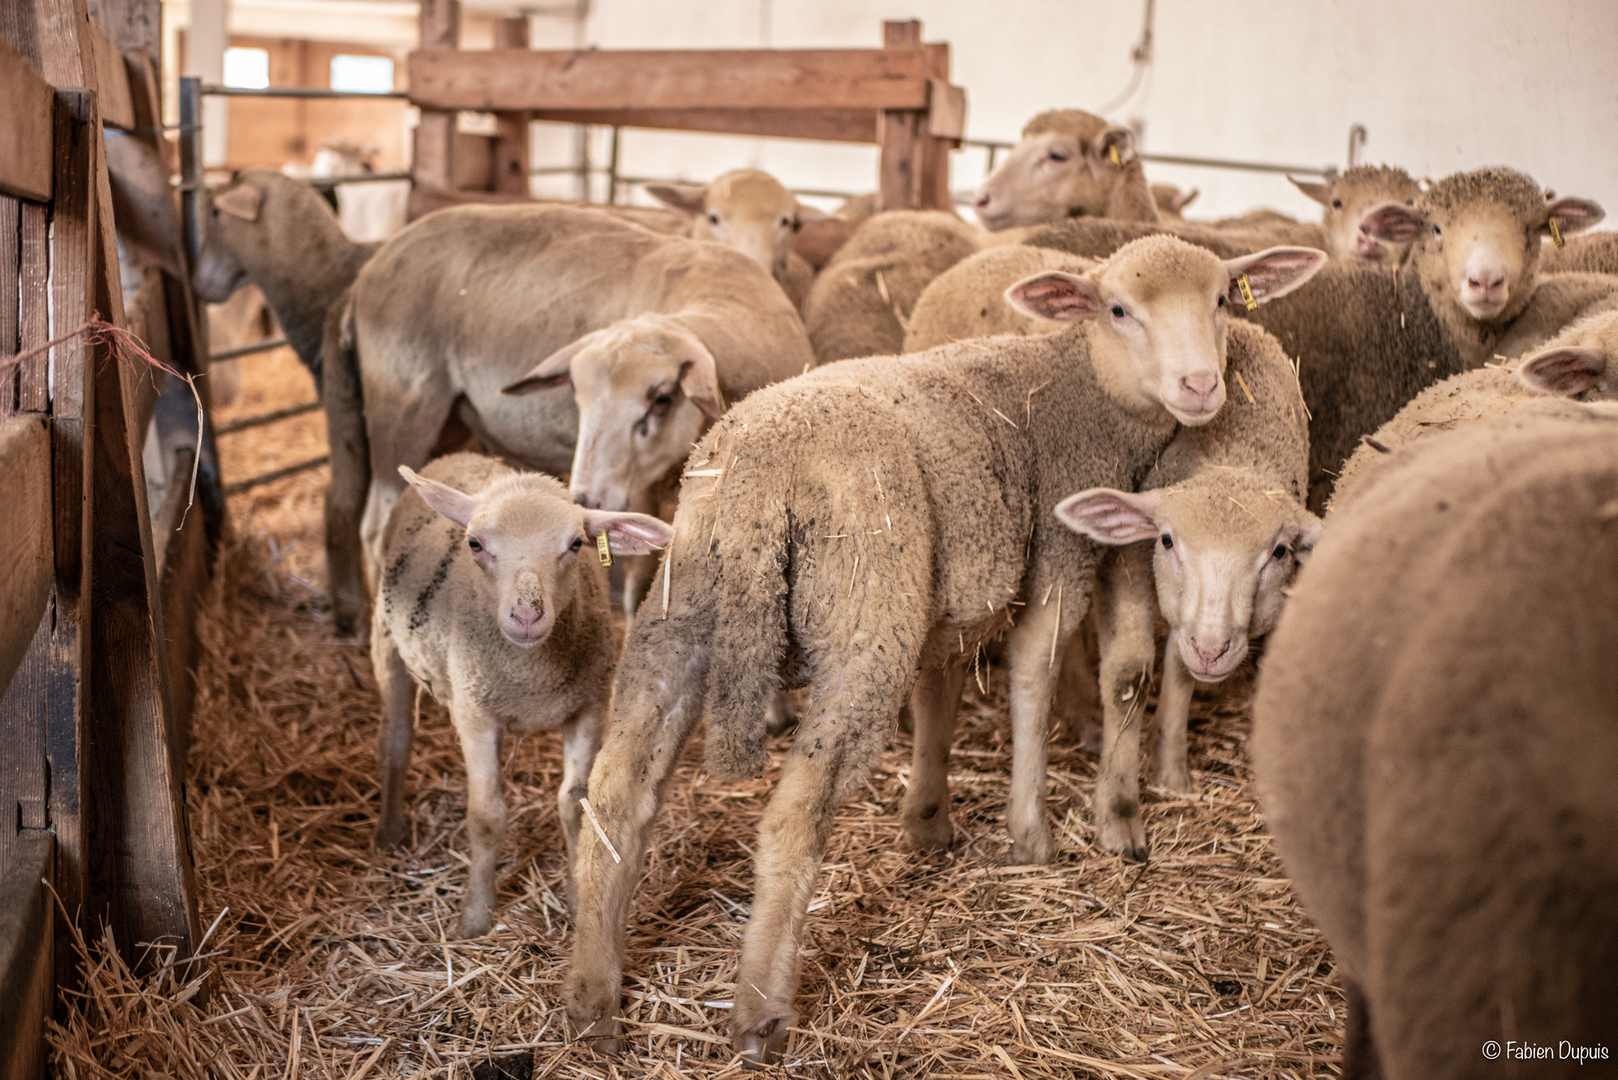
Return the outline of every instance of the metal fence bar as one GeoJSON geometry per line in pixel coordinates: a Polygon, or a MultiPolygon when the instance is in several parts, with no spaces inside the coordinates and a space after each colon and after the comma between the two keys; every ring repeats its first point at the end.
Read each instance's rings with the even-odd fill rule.
{"type": "Polygon", "coordinates": [[[215,427],[215,436],[217,437],[273,423],[306,414],[321,408],[321,401],[315,400],[243,418],[215,427]]]}
{"type": "Polygon", "coordinates": [[[402,91],[374,92],[341,91],[315,87],[275,87],[256,89],[229,87],[216,84],[202,84],[200,92],[205,96],[313,99],[408,99],[408,93],[402,91]]]}
{"type": "Polygon", "coordinates": [[[319,190],[331,189],[343,184],[411,180],[413,174],[406,172],[393,172],[391,173],[366,173],[348,176],[318,177],[305,177],[300,179],[309,186],[319,190]]]}
{"type": "Polygon", "coordinates": [[[262,341],[220,351],[209,355],[210,363],[273,350],[288,345],[287,339],[281,337],[262,341]]]}

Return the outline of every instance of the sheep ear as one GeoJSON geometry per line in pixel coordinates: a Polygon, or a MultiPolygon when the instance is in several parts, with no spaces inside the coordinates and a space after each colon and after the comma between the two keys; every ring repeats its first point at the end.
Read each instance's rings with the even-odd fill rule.
{"type": "Polygon", "coordinates": [[[1057,322],[1074,322],[1093,318],[1101,311],[1102,303],[1099,287],[1091,279],[1060,271],[1047,271],[1026,278],[1010,286],[1004,294],[1006,301],[1015,309],[1034,318],[1057,322]]]}
{"type": "Polygon", "coordinates": [[[726,410],[717,378],[716,361],[702,341],[688,334],[680,334],[675,356],[680,363],[679,380],[683,393],[711,419],[717,419],[726,410]]]}
{"type": "Polygon", "coordinates": [[[649,184],[644,186],[645,192],[670,208],[692,215],[703,214],[706,192],[706,186],[679,184],[649,184]]]}
{"type": "Polygon", "coordinates": [[[1305,196],[1324,206],[1328,206],[1331,200],[1330,187],[1327,183],[1304,180],[1288,175],[1287,179],[1305,196]]]}
{"type": "Polygon", "coordinates": [[[1131,130],[1121,127],[1110,127],[1105,129],[1092,140],[1088,158],[1090,167],[1097,180],[1105,183],[1136,158],[1135,136],[1131,130]]]}
{"type": "Polygon", "coordinates": [[[1245,301],[1239,286],[1239,279],[1245,276],[1254,299],[1261,303],[1283,296],[1307,282],[1328,260],[1326,253],[1317,249],[1304,247],[1276,247],[1225,262],[1229,280],[1227,295],[1230,302],[1239,304],[1245,301]]]}
{"type": "Polygon", "coordinates": [[[1550,221],[1555,218],[1560,235],[1566,236],[1581,232],[1597,224],[1606,216],[1600,205],[1590,200],[1570,197],[1558,199],[1548,203],[1545,208],[1545,221],[1540,227],[1541,236],[1551,236],[1550,221]]]}
{"type": "Polygon", "coordinates": [[[1320,538],[1322,527],[1322,520],[1312,514],[1307,514],[1307,523],[1298,536],[1293,545],[1294,560],[1300,565],[1306,564],[1320,538]]]}
{"type": "Polygon", "coordinates": [[[475,498],[434,480],[422,477],[407,467],[399,466],[399,472],[416,490],[432,509],[462,527],[466,527],[476,508],[475,498]]]}
{"type": "Polygon", "coordinates": [[[241,184],[217,193],[213,199],[213,205],[222,211],[249,222],[257,222],[260,213],[262,198],[260,191],[250,184],[241,184]]]}
{"type": "Polygon", "coordinates": [[[1574,397],[1599,385],[1605,378],[1608,367],[1608,355],[1595,349],[1575,347],[1557,347],[1540,352],[1524,360],[1517,369],[1518,379],[1530,389],[1542,393],[1574,397]]]}
{"type": "Polygon", "coordinates": [[[1200,189],[1193,188],[1175,196],[1171,201],[1171,209],[1177,213],[1183,212],[1200,194],[1200,189]]]}
{"type": "Polygon", "coordinates": [[[653,516],[638,513],[585,510],[583,514],[585,531],[594,539],[605,531],[611,551],[618,555],[641,555],[665,547],[673,536],[673,526],[653,516]]]}
{"type": "Polygon", "coordinates": [[[796,215],[800,223],[839,220],[835,216],[817,208],[798,202],[795,209],[796,215]]]}
{"type": "Polygon", "coordinates": [[[1111,545],[1123,545],[1158,535],[1159,525],[1156,519],[1161,500],[1156,493],[1129,493],[1107,488],[1093,488],[1068,497],[1055,507],[1055,515],[1071,529],[1099,543],[1111,545]]]}
{"type": "Polygon", "coordinates": [[[595,331],[556,351],[520,379],[502,388],[502,394],[520,396],[567,384],[571,378],[570,368],[573,358],[596,340],[603,331],[595,331]]]}
{"type": "Polygon", "coordinates": [[[1361,219],[1359,228],[1379,240],[1395,243],[1408,243],[1414,240],[1425,223],[1424,217],[1410,206],[1396,203],[1384,203],[1366,212],[1361,219]]]}

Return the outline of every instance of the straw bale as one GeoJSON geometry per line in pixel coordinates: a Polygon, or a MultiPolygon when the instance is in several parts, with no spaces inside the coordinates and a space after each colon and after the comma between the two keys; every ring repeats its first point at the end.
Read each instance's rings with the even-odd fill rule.
{"type": "MultiPolygon", "coordinates": [[[[332,641],[322,580],[321,491],[327,474],[321,469],[232,497],[230,533],[198,628],[205,643],[186,796],[204,926],[216,922],[198,965],[174,956],[154,975],[137,979],[101,938],[82,950],[87,986],[50,1030],[55,1075],[90,1080],[160,1076],[238,1080],[399,1077],[694,1078],[733,1074],[725,1019],[752,880],[750,850],[789,735],[773,746],[774,769],[761,781],[719,784],[702,775],[700,738],[688,746],[667,800],[628,938],[627,989],[631,1054],[609,1062],[567,1042],[560,993],[570,932],[554,793],[561,768],[554,732],[508,742],[504,776],[511,807],[495,932],[474,941],[452,940],[465,874],[464,775],[449,718],[426,700],[408,783],[412,833],[399,853],[374,853],[379,707],[364,645],[332,641]]],[[[1011,750],[1003,668],[987,666],[982,690],[969,679],[950,772],[957,843],[945,854],[904,853],[898,809],[909,774],[907,736],[896,736],[864,793],[839,811],[808,924],[798,1030],[785,1067],[801,1077],[1112,1077],[1139,1080],[1336,1076],[1344,1007],[1327,946],[1293,898],[1254,800],[1247,751],[1250,678],[1233,677],[1221,698],[1196,702],[1190,746],[1195,797],[1145,788],[1151,861],[1129,864],[1099,848],[1091,809],[1097,762],[1060,739],[1052,746],[1050,807],[1061,853],[1052,866],[1009,866],[1004,824],[1011,750]]],[[[232,480],[322,452],[319,415],[224,438],[223,469],[232,480]]],[[[236,416],[303,400],[313,392],[290,352],[254,361],[236,416]]]]}

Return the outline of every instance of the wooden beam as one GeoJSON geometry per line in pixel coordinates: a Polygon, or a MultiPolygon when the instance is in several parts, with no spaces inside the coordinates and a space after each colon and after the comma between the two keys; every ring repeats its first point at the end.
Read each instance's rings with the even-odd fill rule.
{"type": "MultiPolygon", "coordinates": [[[[414,137],[412,174],[414,187],[452,190],[455,134],[455,114],[453,110],[423,108],[414,137]]],[[[459,44],[460,9],[459,0],[421,0],[419,7],[419,37],[421,50],[454,52],[459,44]]]]}
{"type": "Polygon", "coordinates": [[[98,94],[98,110],[105,124],[126,129],[135,127],[131,92],[127,69],[123,56],[102,28],[93,21],[86,19],[84,27],[94,66],[94,87],[98,94]]]}
{"type": "Polygon", "coordinates": [[[0,125],[0,192],[40,202],[50,201],[52,187],[52,89],[30,64],[8,45],[0,40],[0,99],[7,103],[7,121],[0,125]]]}
{"type": "Polygon", "coordinates": [[[28,828],[19,834],[12,857],[0,864],[0,1011],[0,1076],[20,1080],[44,1077],[48,1054],[45,1039],[46,1020],[51,1018],[55,996],[53,942],[56,910],[44,882],[52,880],[55,840],[49,831],[28,828]]]}
{"type": "Polygon", "coordinates": [[[88,0],[88,10],[90,17],[103,28],[119,51],[126,53],[145,51],[155,60],[161,59],[161,0],[88,0]]]}
{"type": "Polygon", "coordinates": [[[697,109],[638,109],[604,110],[542,109],[531,112],[533,119],[558,122],[668,130],[704,131],[731,134],[871,144],[876,142],[877,113],[867,109],[791,109],[701,108],[697,109]]]}
{"type": "Polygon", "coordinates": [[[15,416],[0,423],[0,506],[6,507],[6,527],[0,530],[0,565],[8,568],[0,589],[0,688],[6,687],[28,649],[48,602],[54,567],[51,550],[50,440],[47,426],[39,416],[15,416]]]}
{"type": "MultiPolygon", "coordinates": [[[[493,150],[491,191],[526,196],[530,194],[530,115],[526,110],[495,113],[496,127],[493,150]]],[[[494,30],[494,47],[502,49],[529,49],[529,19],[523,17],[496,20],[494,30]]]]}
{"type": "Polygon", "coordinates": [[[709,109],[719,102],[744,102],[756,109],[925,109],[927,102],[927,57],[917,48],[874,50],[610,50],[561,51],[499,50],[471,52],[426,50],[410,53],[408,65],[411,100],[424,108],[483,110],[569,108],[600,109],[709,109]]]}
{"type": "MultiPolygon", "coordinates": [[[[920,195],[925,113],[921,111],[927,104],[924,94],[922,102],[889,105],[881,112],[877,130],[880,149],[878,205],[881,210],[913,209],[921,206],[920,195]]],[[[920,21],[886,21],[883,26],[884,49],[916,58],[925,77],[930,79],[936,67],[935,57],[922,50],[920,21]]]]}

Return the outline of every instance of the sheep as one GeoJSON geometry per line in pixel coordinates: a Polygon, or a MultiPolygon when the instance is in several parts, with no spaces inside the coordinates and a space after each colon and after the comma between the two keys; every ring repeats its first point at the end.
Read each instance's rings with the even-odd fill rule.
{"type": "MultiPolygon", "coordinates": [[[[1546,284],[1537,272],[1540,236],[1549,234],[1553,219],[1562,235],[1575,233],[1601,220],[1601,208],[1588,200],[1565,198],[1547,202],[1531,179],[1512,170],[1493,168],[1446,177],[1418,196],[1415,207],[1386,203],[1367,215],[1377,239],[1412,243],[1405,270],[1392,275],[1378,265],[1336,261],[1314,277],[1307,289],[1252,314],[1299,363],[1300,380],[1310,412],[1311,511],[1322,511],[1336,473],[1363,435],[1372,432],[1426,386],[1490,360],[1504,345],[1520,352],[1539,344],[1584,309],[1600,306],[1618,282],[1601,275],[1561,274],[1546,284]],[[1476,272],[1488,277],[1487,287],[1467,284],[1476,272]]],[[[1028,242],[1088,257],[1104,257],[1128,223],[1074,221],[1043,230],[1028,242]]],[[[1220,254],[1231,250],[1233,237],[1187,236],[1183,226],[1177,233],[1220,254]]]]}
{"type": "Polygon", "coordinates": [[[1572,324],[1538,352],[1518,360],[1463,372],[1425,389],[1363,442],[1346,461],[1333,491],[1331,508],[1386,463],[1392,451],[1409,442],[1510,412],[1552,394],[1591,401],[1618,399],[1618,380],[1609,376],[1609,362],[1618,355],[1618,312],[1604,312],[1572,324]]]}
{"type": "Polygon", "coordinates": [[[1618,275],[1618,233],[1604,231],[1590,233],[1566,240],[1562,245],[1553,245],[1542,249],[1541,270],[1554,273],[1573,272],[1589,272],[1618,275]]]}
{"type": "MultiPolygon", "coordinates": [[[[1058,504],[1055,513],[1065,524],[1100,544],[1123,545],[1102,557],[1091,614],[1100,648],[1102,721],[1101,766],[1094,802],[1101,846],[1135,860],[1148,854],[1139,796],[1139,740],[1154,651],[1152,579],[1159,607],[1169,627],[1158,706],[1157,783],[1171,791],[1190,792],[1186,736],[1193,682],[1215,683],[1229,676],[1247,655],[1249,639],[1273,630],[1287,588],[1319,538],[1321,521],[1303,507],[1308,477],[1307,429],[1297,377],[1274,338],[1252,324],[1232,323],[1230,339],[1251,338],[1243,349],[1231,348],[1227,374],[1238,388],[1211,423],[1182,429],[1163,452],[1138,493],[1101,487],[1076,494],[1058,504]]],[[[1090,663],[1077,646],[1070,650],[1064,665],[1090,663]]]]}
{"type": "Polygon", "coordinates": [[[1062,329],[1062,324],[1034,318],[1013,307],[1004,292],[1017,281],[1045,270],[1060,270],[1079,275],[1095,265],[1094,261],[1045,248],[1014,245],[991,247],[960,261],[929,282],[912,308],[903,342],[903,353],[919,352],[951,342],[1008,333],[1024,335],[1052,333],[1062,329]]]}
{"type": "Polygon", "coordinates": [[[615,1049],[626,912],[653,818],[680,748],[700,715],[707,714],[707,769],[716,776],[759,775],[767,760],[762,724],[786,668],[811,689],[781,781],[766,810],[756,857],[757,879],[732,1012],[733,1044],[755,1063],[779,1057],[793,1020],[802,921],[836,806],[862,787],[908,695],[916,727],[912,777],[902,814],[911,844],[938,847],[951,840],[945,766],[967,658],[989,638],[1009,627],[1014,753],[1010,830],[1015,861],[1048,863],[1056,849],[1044,808],[1045,734],[1055,659],[1085,612],[1097,549],[1047,516],[1059,497],[1101,483],[1132,489],[1178,426],[1212,420],[1224,400],[1225,308],[1242,275],[1266,298],[1295,287],[1326,258],[1319,251],[1278,248],[1228,263],[1170,238],[1150,238],[1082,276],[1042,273],[1014,287],[1019,303],[1079,325],[1052,337],[975,340],[911,356],[844,361],[761,391],[727,412],[692,453],[682,485],[673,539],[662,560],[664,613],[638,619],[630,631],[607,740],[590,776],[589,798],[615,855],[586,835],[579,848],[577,934],[564,996],[574,1029],[615,1049]]]}
{"type": "MultiPolygon", "coordinates": [[[[343,403],[327,400],[328,413],[341,412],[346,431],[363,415],[363,453],[333,444],[332,489],[340,492],[342,526],[328,533],[329,566],[353,546],[354,511],[363,502],[359,533],[373,569],[378,563],[382,523],[401,488],[396,467],[423,465],[452,416],[492,452],[523,466],[572,475],[573,494],[595,509],[656,512],[659,491],[712,416],[758,387],[800,372],[814,361],[801,321],[775,282],[752,259],[721,245],[661,235],[592,211],[568,207],[470,205],[437,212],[408,227],[385,244],[356,278],[345,321],[359,379],[343,403]],[[533,394],[522,401],[501,392],[533,394]]],[[[626,608],[632,611],[646,572],[634,559],[625,569],[626,608]]]]}
{"type": "Polygon", "coordinates": [[[1188,191],[1183,191],[1175,185],[1163,183],[1154,183],[1149,185],[1150,192],[1161,219],[1167,221],[1184,221],[1184,209],[1191,204],[1199,195],[1199,189],[1193,188],[1188,191]]]}
{"type": "Polygon", "coordinates": [[[1355,166],[1322,182],[1304,180],[1289,176],[1289,181],[1302,193],[1323,207],[1322,228],[1324,247],[1333,258],[1381,262],[1394,266],[1402,265],[1408,253],[1409,243],[1377,239],[1363,223],[1369,211],[1385,203],[1412,204],[1420,193],[1420,185],[1401,168],[1384,166],[1355,166]]]}
{"type": "Polygon", "coordinates": [[[207,234],[193,274],[193,288],[199,299],[221,304],[249,280],[260,288],[288,342],[320,388],[325,319],[379,245],[355,243],[344,234],[328,203],[310,186],[271,169],[250,168],[210,194],[207,234]]]}
{"type": "Polygon", "coordinates": [[[939,211],[892,211],[877,214],[861,224],[815,279],[803,307],[805,325],[818,362],[897,353],[901,350],[909,315],[924,288],[937,275],[978,250],[980,231],[951,213],[939,211]]]}
{"type": "Polygon", "coordinates": [[[808,262],[794,253],[794,242],[805,221],[829,217],[816,209],[802,205],[773,175],[757,169],[738,169],[723,174],[708,185],[647,184],[646,193],[689,218],[689,235],[694,239],[724,243],[749,256],[771,273],[797,308],[801,308],[815,274],[808,262]]]}
{"type": "MultiPolygon", "coordinates": [[[[1610,840],[1618,826],[1617,773],[1618,545],[1618,407],[1544,399],[1516,412],[1407,445],[1335,511],[1268,644],[1254,703],[1253,758],[1261,804],[1288,878],[1331,946],[1347,998],[1344,1077],[1458,1077],[1491,1074],[1495,1055],[1526,1046],[1590,1047],[1607,1042],[1618,1020],[1618,857],[1610,840]]],[[[1533,1075],[1583,1076],[1589,1064],[1567,1051],[1533,1063],[1533,1075]]]]}
{"type": "Polygon", "coordinates": [[[587,773],[600,743],[616,656],[605,573],[597,558],[601,540],[616,553],[645,553],[666,543],[673,530],[655,517],[591,510],[575,505],[560,482],[540,474],[524,474],[481,455],[462,453],[433,460],[419,475],[401,466],[400,473],[413,489],[394,504],[383,540],[385,567],[374,612],[371,649],[384,712],[379,754],[383,789],[377,846],[394,847],[407,835],[404,786],[413,732],[415,687],[424,688],[450,711],[467,767],[470,876],[460,919],[461,937],[478,937],[492,929],[495,907],[495,865],[507,818],[498,762],[504,734],[561,728],[564,768],[557,800],[571,874],[587,773]]]}
{"type": "Polygon", "coordinates": [[[1075,109],[1042,112],[1025,126],[1018,144],[978,190],[973,207],[982,226],[990,231],[1089,216],[1148,222],[1161,220],[1137,153],[1134,134],[1127,128],[1111,126],[1103,118],[1075,109]]]}

